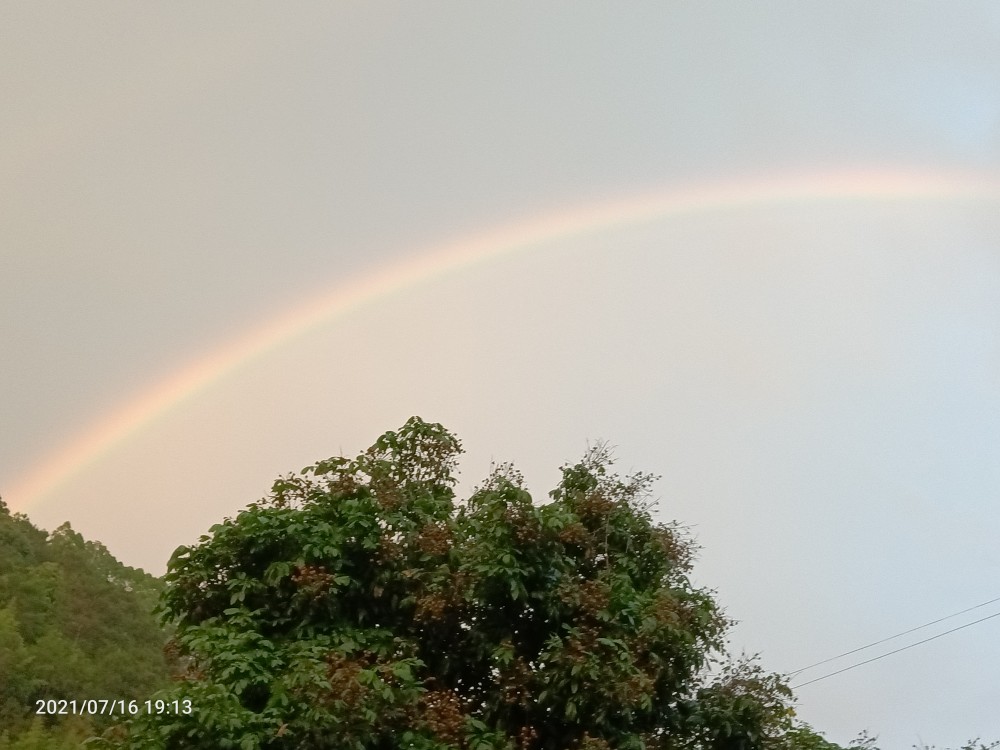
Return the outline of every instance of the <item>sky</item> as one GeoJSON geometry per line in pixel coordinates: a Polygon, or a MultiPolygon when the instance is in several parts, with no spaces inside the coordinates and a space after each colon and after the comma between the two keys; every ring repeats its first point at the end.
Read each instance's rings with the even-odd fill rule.
{"type": "MultiPolygon", "coordinates": [[[[460,490],[466,492],[498,461],[514,461],[539,500],[594,440],[614,444],[621,469],[657,473],[658,517],[688,525],[702,549],[695,575],[738,621],[731,648],[758,653],[766,668],[787,672],[1000,596],[1000,460],[1000,14],[995,3],[437,2],[433,3],[3,3],[0,55],[0,281],[0,495],[48,530],[66,521],[126,562],[160,575],[172,550],[267,493],[274,478],[331,455],[356,453],[415,413],[451,428],[465,443],[460,490]]],[[[886,748],[1000,737],[1000,617],[798,690],[800,716],[841,743],[868,729],[886,748]]],[[[999,611],[998,603],[803,674],[801,682],[999,611]]]]}

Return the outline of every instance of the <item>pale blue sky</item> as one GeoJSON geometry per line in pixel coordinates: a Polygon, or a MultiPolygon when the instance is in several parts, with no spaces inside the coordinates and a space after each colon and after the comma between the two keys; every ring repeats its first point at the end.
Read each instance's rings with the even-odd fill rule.
{"type": "MultiPolygon", "coordinates": [[[[7,366],[0,370],[0,492],[17,508],[9,487],[145,388],[303,301],[440,243],[559,211],[669,188],[848,170],[966,176],[971,185],[1000,179],[1000,13],[992,3],[325,3],[288,5],[24,2],[0,6],[5,41],[0,50],[0,185],[6,215],[0,225],[0,338],[7,366]]],[[[429,280],[307,333],[185,402],[26,509],[49,528],[67,519],[126,561],[160,572],[168,552],[266,492],[273,477],[339,451],[355,452],[414,413],[445,423],[465,440],[464,488],[483,476],[491,459],[516,461],[541,498],[561,465],[600,437],[616,443],[623,467],[657,472],[663,515],[691,525],[704,549],[698,575],[741,622],[733,646],[761,652],[766,667],[789,670],[1000,595],[997,498],[1000,487],[1000,229],[997,194],[984,188],[976,197],[933,200],[793,202],[715,211],[598,231],[548,243],[429,280]]],[[[971,736],[1000,737],[998,619],[801,690],[801,715],[840,742],[867,728],[893,747],[958,744],[971,736]]]]}

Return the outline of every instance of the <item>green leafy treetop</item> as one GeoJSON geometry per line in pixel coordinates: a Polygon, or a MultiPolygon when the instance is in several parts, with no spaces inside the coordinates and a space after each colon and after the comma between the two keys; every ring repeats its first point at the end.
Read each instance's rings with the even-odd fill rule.
{"type": "Polygon", "coordinates": [[[170,562],[162,608],[164,620],[177,628],[172,647],[185,668],[174,688],[155,697],[168,702],[165,713],[141,715],[108,732],[96,745],[134,749],[349,750],[752,750],[756,748],[831,750],[837,747],[794,721],[787,684],[747,660],[730,664],[709,679],[709,668],[720,663],[729,622],[709,592],[690,583],[693,546],[677,526],[654,522],[648,510],[649,475],[616,476],[604,448],[592,449],[580,463],[565,467],[548,504],[534,504],[516,470],[502,465],[465,502],[457,502],[452,489],[460,442],[442,426],[412,418],[397,432],[388,432],[356,459],[332,458],[274,482],[272,495],[213,528],[196,546],[178,548],[170,562]]]}

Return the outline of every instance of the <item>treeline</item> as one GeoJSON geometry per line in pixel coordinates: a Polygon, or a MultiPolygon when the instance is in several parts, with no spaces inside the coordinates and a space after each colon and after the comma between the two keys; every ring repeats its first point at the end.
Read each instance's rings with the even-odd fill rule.
{"type": "Polygon", "coordinates": [[[95,717],[38,715],[38,701],[105,699],[143,700],[169,683],[169,666],[162,650],[166,635],[153,614],[163,583],[141,570],[124,566],[99,542],[87,541],[66,523],[50,533],[34,526],[24,514],[12,513],[0,499],[0,750],[57,750],[80,747],[83,740],[101,730],[111,720],[95,717]]]}

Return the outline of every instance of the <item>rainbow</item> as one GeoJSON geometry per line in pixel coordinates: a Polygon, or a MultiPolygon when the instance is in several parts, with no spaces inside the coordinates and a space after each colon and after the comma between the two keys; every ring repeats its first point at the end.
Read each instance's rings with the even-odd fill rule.
{"type": "Polygon", "coordinates": [[[336,320],[349,312],[417,284],[495,258],[529,250],[549,242],[639,222],[759,206],[841,200],[856,202],[975,200],[1000,201],[1000,181],[991,175],[886,169],[880,170],[853,170],[730,181],[655,190],[623,199],[537,217],[414,252],[411,258],[340,285],[308,303],[252,329],[208,355],[177,370],[98,421],[22,477],[4,496],[13,508],[22,510],[39,502],[63,484],[179,404],[218,383],[229,374],[316,327],[336,320]]]}

